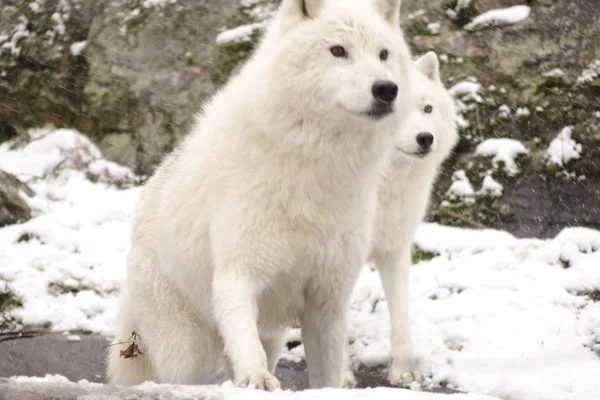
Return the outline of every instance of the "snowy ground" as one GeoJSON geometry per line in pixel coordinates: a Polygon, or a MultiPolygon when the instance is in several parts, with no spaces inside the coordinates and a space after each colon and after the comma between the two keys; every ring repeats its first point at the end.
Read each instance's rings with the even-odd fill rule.
{"type": "MultiPolygon", "coordinates": [[[[505,232],[459,229],[424,223],[416,238],[416,245],[433,258],[413,266],[411,281],[411,324],[417,356],[427,376],[424,386],[444,385],[472,393],[514,400],[598,400],[600,396],[600,304],[589,297],[600,295],[600,232],[583,228],[566,229],[552,240],[518,239],[505,232]]],[[[22,324],[48,324],[56,331],[85,330],[111,334],[119,286],[124,277],[130,220],[139,188],[134,185],[135,178],[129,170],[104,160],[95,145],[75,131],[48,129],[32,131],[33,141],[25,147],[11,150],[11,143],[0,144],[0,168],[15,174],[34,189],[38,195],[28,199],[36,216],[28,222],[0,229],[0,292],[9,290],[22,297],[23,306],[12,311],[10,315],[22,324]]],[[[386,304],[377,274],[365,265],[352,300],[350,335],[353,364],[386,364],[389,347],[389,329],[386,304]]],[[[349,398],[385,398],[391,391],[358,392],[349,398]]],[[[285,395],[291,398],[337,398],[334,392],[285,395]]],[[[407,399],[436,400],[441,395],[402,392],[407,399]]],[[[213,389],[227,398],[250,398],[234,389],[213,389]]],[[[300,345],[285,355],[292,359],[304,356],[300,345]]],[[[484,397],[458,395],[457,399],[480,399],[484,397]]]]}
{"type": "Polygon", "coordinates": [[[43,378],[15,377],[7,380],[0,379],[0,399],[4,393],[7,399],[26,398],[30,400],[51,398],[54,400],[80,398],[91,400],[123,399],[166,400],[174,399],[181,400],[309,400],[444,400],[499,400],[496,398],[482,395],[464,394],[447,395],[417,392],[407,390],[383,388],[356,390],[308,390],[301,392],[282,391],[270,392],[235,388],[224,386],[203,386],[159,385],[148,382],[134,387],[126,388],[90,383],[86,381],[81,381],[77,383],[70,382],[63,377],[50,375],[43,378]]]}

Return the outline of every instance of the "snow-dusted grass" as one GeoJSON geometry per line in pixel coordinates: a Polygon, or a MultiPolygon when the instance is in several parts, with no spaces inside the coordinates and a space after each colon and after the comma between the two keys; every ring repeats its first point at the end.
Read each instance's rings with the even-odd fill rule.
{"type": "Polygon", "coordinates": [[[82,54],[86,48],[87,46],[87,40],[82,41],[74,42],[70,47],[70,54],[74,56],[78,56],[82,54]]]}
{"type": "Polygon", "coordinates": [[[465,29],[470,30],[475,30],[483,27],[490,26],[513,24],[520,22],[528,18],[530,14],[530,7],[525,5],[517,5],[507,8],[490,10],[483,13],[474,18],[470,23],[465,26],[465,29]]]}
{"type": "Polygon", "coordinates": [[[251,35],[253,34],[255,30],[264,28],[264,23],[254,23],[252,24],[242,25],[232,29],[221,32],[217,37],[215,41],[219,44],[223,44],[228,42],[237,41],[250,40],[251,35]]]}
{"type": "Polygon", "coordinates": [[[476,147],[476,154],[488,157],[493,157],[492,162],[497,168],[502,163],[507,173],[512,176],[516,175],[519,171],[516,161],[516,157],[520,155],[529,153],[529,150],[518,140],[506,138],[494,138],[485,140],[476,147]]]}
{"type": "MultiPolygon", "coordinates": [[[[596,400],[600,398],[600,305],[584,295],[600,288],[600,231],[582,228],[567,228],[552,240],[518,239],[505,232],[494,230],[474,230],[423,224],[414,240],[421,250],[440,255],[415,265],[411,272],[410,309],[415,352],[426,378],[424,386],[445,385],[469,392],[504,399],[533,400],[596,400]]],[[[0,167],[16,174],[38,193],[30,202],[36,216],[29,222],[0,229],[0,280],[23,299],[24,305],[11,313],[24,324],[49,324],[56,331],[84,329],[107,334],[112,332],[119,288],[125,276],[125,261],[129,243],[129,224],[139,189],[129,184],[120,189],[110,183],[110,172],[101,183],[94,176],[95,164],[108,163],[93,144],[73,130],[45,130],[34,132],[34,141],[23,149],[11,150],[9,144],[0,145],[0,167]]],[[[352,364],[386,364],[389,352],[389,326],[386,304],[378,274],[365,265],[352,297],[349,333],[352,364]]],[[[186,388],[181,390],[211,391],[218,398],[315,398],[373,399],[382,398],[430,400],[442,398],[438,395],[385,390],[349,392],[317,391],[300,394],[267,394],[227,388],[186,388]]],[[[285,354],[289,358],[302,357],[304,349],[300,346],[285,354]]],[[[123,181],[122,173],[131,171],[113,165],[118,180],[123,181]]],[[[457,396],[456,399],[484,399],[480,396],[457,396]]]]}
{"type": "Polygon", "coordinates": [[[454,200],[461,200],[467,204],[474,202],[473,196],[475,195],[475,191],[468,178],[464,170],[458,170],[453,173],[452,179],[452,183],[446,193],[449,199],[454,200]]]}
{"type": "Polygon", "coordinates": [[[584,85],[589,83],[597,79],[600,75],[600,60],[596,59],[589,64],[587,68],[583,70],[581,74],[577,80],[577,84],[584,85]]]}
{"type": "Polygon", "coordinates": [[[481,96],[478,95],[479,90],[481,89],[481,83],[465,80],[460,82],[459,82],[453,86],[448,90],[449,94],[454,97],[466,95],[480,103],[482,100],[481,96]]]}
{"type": "Polygon", "coordinates": [[[548,158],[548,162],[562,166],[568,163],[572,160],[580,158],[582,150],[582,145],[571,138],[574,126],[567,126],[560,131],[556,138],[552,140],[546,152],[548,158]]]}
{"type": "Polygon", "coordinates": [[[503,187],[500,183],[493,179],[493,177],[489,175],[486,175],[483,180],[481,189],[476,193],[480,194],[487,195],[494,197],[498,197],[501,196],[503,191],[503,187]]]}
{"type": "Polygon", "coordinates": [[[132,171],[103,159],[99,150],[85,137],[75,131],[62,129],[56,130],[46,129],[32,132],[34,140],[22,149],[10,150],[10,144],[0,145],[0,168],[17,175],[21,180],[28,183],[37,194],[33,199],[27,199],[37,217],[23,224],[10,226],[0,229],[0,281],[7,281],[9,288],[24,297],[24,307],[15,311],[13,315],[27,324],[40,324],[51,323],[54,330],[83,329],[107,333],[111,332],[118,288],[125,276],[125,259],[129,244],[129,225],[138,189],[121,190],[104,183],[94,183],[89,179],[122,183],[133,179],[132,171]]]}

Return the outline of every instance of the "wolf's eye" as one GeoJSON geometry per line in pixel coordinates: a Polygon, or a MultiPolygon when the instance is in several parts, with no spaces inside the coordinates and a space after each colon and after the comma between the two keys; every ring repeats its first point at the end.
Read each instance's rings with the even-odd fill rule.
{"type": "Polygon", "coordinates": [[[346,57],[347,55],[347,53],[344,47],[337,45],[332,47],[331,46],[330,52],[331,50],[332,55],[336,57],[346,57]]]}
{"type": "Polygon", "coordinates": [[[433,108],[431,105],[426,105],[424,108],[424,112],[428,114],[432,112],[433,108]]]}
{"type": "Polygon", "coordinates": [[[380,60],[385,61],[387,60],[389,53],[388,55],[388,50],[385,50],[385,49],[381,51],[379,55],[380,60]]]}

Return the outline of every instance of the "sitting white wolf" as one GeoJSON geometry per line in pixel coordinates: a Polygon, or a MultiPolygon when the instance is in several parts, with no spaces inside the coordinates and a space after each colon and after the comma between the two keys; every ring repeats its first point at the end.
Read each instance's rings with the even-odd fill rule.
{"type": "MultiPolygon", "coordinates": [[[[438,58],[435,53],[429,52],[415,61],[417,73],[413,75],[413,92],[414,100],[409,115],[395,144],[395,149],[379,187],[378,208],[374,229],[373,242],[369,259],[377,268],[380,274],[391,318],[391,346],[389,380],[394,385],[407,386],[414,380],[420,380],[422,375],[414,363],[409,327],[408,300],[409,271],[412,263],[411,257],[413,237],[427,210],[431,190],[441,164],[450,154],[458,139],[453,100],[440,79],[438,58]]],[[[354,386],[353,374],[348,369],[344,375],[344,386],[354,386]]]]}
{"type": "Polygon", "coordinates": [[[120,302],[117,338],[125,341],[134,330],[141,336],[139,357],[123,359],[117,346],[112,347],[108,359],[108,375],[112,384],[133,384],[148,380],[172,383],[197,384],[232,378],[237,385],[274,389],[280,384],[272,374],[284,344],[286,326],[298,319],[301,323],[311,387],[341,386],[348,300],[360,269],[367,256],[375,214],[377,183],[409,107],[412,62],[399,25],[400,0],[284,0],[261,45],[240,72],[206,105],[191,133],[157,170],[142,190],[134,219],[126,282],[120,302]],[[226,370],[226,377],[216,377],[218,370],[226,370]]]}

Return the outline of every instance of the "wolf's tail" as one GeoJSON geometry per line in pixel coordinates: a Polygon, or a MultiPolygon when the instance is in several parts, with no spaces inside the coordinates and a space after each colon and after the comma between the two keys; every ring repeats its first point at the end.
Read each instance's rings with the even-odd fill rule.
{"type": "Polygon", "coordinates": [[[118,318],[118,325],[117,334],[115,340],[108,349],[107,360],[107,378],[109,383],[117,385],[133,385],[148,381],[155,381],[156,379],[150,360],[147,354],[140,354],[139,341],[137,335],[143,335],[136,326],[134,314],[131,309],[127,294],[123,293],[120,300],[120,306],[118,318]],[[124,344],[113,344],[120,342],[124,344]]]}

